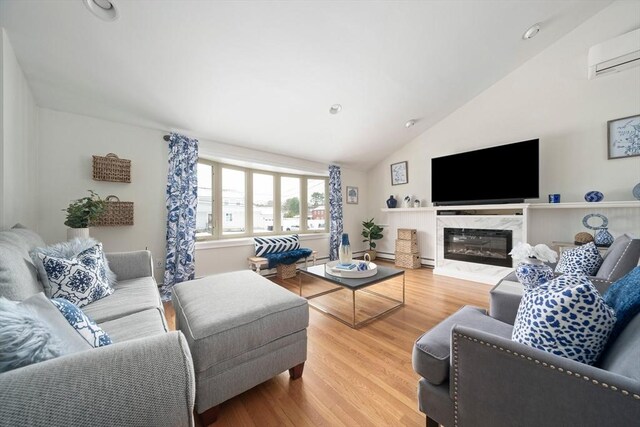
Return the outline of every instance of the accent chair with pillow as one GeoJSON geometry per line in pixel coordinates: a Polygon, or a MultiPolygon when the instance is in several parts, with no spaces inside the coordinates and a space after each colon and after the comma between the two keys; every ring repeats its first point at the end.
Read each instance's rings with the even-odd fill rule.
{"type": "Polygon", "coordinates": [[[511,298],[491,298],[491,315],[483,309],[465,306],[417,339],[413,350],[413,368],[421,377],[418,383],[418,408],[427,415],[426,426],[537,426],[619,426],[636,425],[640,419],[640,290],[640,267],[636,267],[640,256],[640,241],[625,235],[617,239],[606,254],[595,278],[579,274],[561,275],[537,288],[529,289],[518,295],[511,293],[511,298]]]}
{"type": "Polygon", "coordinates": [[[45,251],[39,258],[49,262],[39,276],[33,260],[34,249],[46,247],[44,241],[33,231],[17,226],[10,230],[0,231],[0,298],[0,335],[3,341],[0,355],[0,426],[29,425],[67,426],[76,425],[114,425],[194,426],[195,384],[192,357],[184,335],[180,331],[169,332],[152,269],[151,253],[147,251],[106,254],[105,260],[117,279],[114,285],[102,263],[101,247],[91,244],[88,252],[67,257],[45,251]],[[47,289],[42,285],[47,280],[47,289]]]}

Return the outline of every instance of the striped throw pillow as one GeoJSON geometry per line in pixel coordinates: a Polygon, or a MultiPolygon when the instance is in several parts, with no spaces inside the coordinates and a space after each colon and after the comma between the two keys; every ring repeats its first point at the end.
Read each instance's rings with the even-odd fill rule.
{"type": "Polygon", "coordinates": [[[300,248],[299,237],[296,233],[295,235],[275,237],[254,237],[255,245],[255,250],[256,256],[262,256],[266,254],[286,252],[300,248]]]}

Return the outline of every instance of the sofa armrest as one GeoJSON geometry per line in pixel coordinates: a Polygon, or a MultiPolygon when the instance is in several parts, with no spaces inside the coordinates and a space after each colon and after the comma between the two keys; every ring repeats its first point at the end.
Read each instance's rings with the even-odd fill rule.
{"type": "Polygon", "coordinates": [[[108,259],[110,269],[116,274],[117,280],[125,280],[153,276],[153,264],[151,252],[146,250],[140,250],[142,251],[122,252],[106,253],[107,261],[108,259]]]}
{"type": "Polygon", "coordinates": [[[193,426],[193,416],[195,385],[192,359],[186,340],[180,332],[170,332],[67,355],[0,374],[0,426],[30,426],[43,425],[52,426],[93,425],[126,426],[193,426]]]}
{"type": "Polygon", "coordinates": [[[534,426],[565,426],[569,425],[592,426],[615,425],[634,425],[640,417],[640,382],[601,369],[564,358],[477,330],[456,325],[452,331],[452,364],[451,388],[454,404],[454,416],[459,426],[490,426],[501,425],[534,426]]]}

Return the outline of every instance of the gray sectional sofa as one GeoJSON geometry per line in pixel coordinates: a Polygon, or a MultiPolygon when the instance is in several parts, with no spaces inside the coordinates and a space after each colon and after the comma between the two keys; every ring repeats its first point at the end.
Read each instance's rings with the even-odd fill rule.
{"type": "MultiPolygon", "coordinates": [[[[81,308],[110,335],[114,344],[48,360],[0,374],[0,426],[34,426],[38,425],[59,426],[86,425],[119,426],[192,426],[195,395],[195,381],[191,354],[184,335],[180,332],[169,332],[156,283],[153,277],[151,253],[147,251],[132,252],[107,254],[110,267],[117,276],[118,281],[113,294],[81,308]]],[[[45,244],[35,232],[24,228],[15,228],[0,232],[0,296],[15,300],[23,300],[43,290],[28,251],[45,244]]]]}

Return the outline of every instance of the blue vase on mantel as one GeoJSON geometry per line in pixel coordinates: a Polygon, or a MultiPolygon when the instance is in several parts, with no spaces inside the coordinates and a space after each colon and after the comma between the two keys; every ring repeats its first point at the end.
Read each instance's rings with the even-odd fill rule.
{"type": "Polygon", "coordinates": [[[608,247],[612,245],[614,238],[608,231],[607,227],[602,227],[597,229],[594,235],[594,242],[597,247],[608,247]]]}
{"type": "Polygon", "coordinates": [[[552,268],[543,262],[534,258],[530,258],[519,263],[516,268],[515,271],[516,276],[521,284],[526,287],[534,287],[552,280],[554,276],[552,268]]]}
{"type": "Polygon", "coordinates": [[[396,208],[397,204],[397,198],[396,200],[392,194],[389,199],[386,202],[387,207],[390,208],[396,208]]]}

